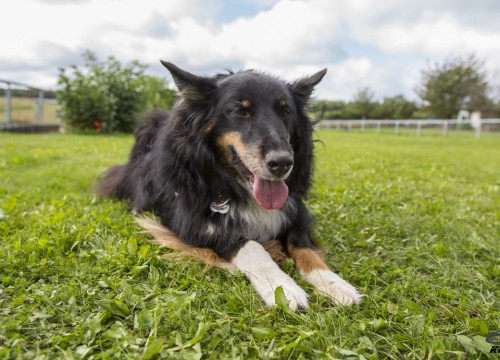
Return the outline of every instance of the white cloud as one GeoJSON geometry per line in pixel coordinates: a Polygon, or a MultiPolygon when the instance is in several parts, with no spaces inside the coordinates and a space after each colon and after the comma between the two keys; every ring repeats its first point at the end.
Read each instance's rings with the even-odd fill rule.
{"type": "Polygon", "coordinates": [[[337,64],[329,64],[328,69],[328,74],[318,88],[318,94],[323,97],[337,99],[350,99],[357,90],[364,87],[369,86],[377,93],[385,89],[383,80],[384,76],[384,71],[376,67],[371,60],[365,57],[359,58],[349,58],[345,61],[337,64]]]}
{"type": "Polygon", "coordinates": [[[364,28],[358,32],[363,40],[368,42],[389,53],[394,54],[403,52],[408,53],[414,53],[423,52],[430,55],[447,56],[451,53],[458,52],[476,52],[486,55],[497,54],[500,49],[500,32],[494,33],[478,28],[471,28],[461,24],[457,18],[449,14],[445,14],[438,16],[433,16],[432,19],[424,19],[414,22],[405,24],[395,23],[388,23],[373,29],[364,28]]]}
{"type": "Polygon", "coordinates": [[[279,68],[314,63],[324,63],[324,55],[339,56],[340,50],[336,47],[335,26],[336,19],[330,16],[325,16],[324,9],[315,7],[313,3],[307,3],[296,1],[282,1],[270,10],[262,12],[251,18],[240,18],[233,22],[216,27],[200,24],[189,18],[174,21],[171,26],[174,31],[171,38],[166,41],[164,53],[168,58],[168,54],[177,54],[191,65],[199,67],[205,62],[212,64],[230,62],[237,58],[241,60],[243,66],[275,71],[279,68]]]}
{"type": "Polygon", "coordinates": [[[151,65],[151,71],[157,74],[166,74],[157,61],[161,58],[174,62],[188,70],[209,74],[228,68],[254,68],[269,72],[289,80],[313,73],[325,67],[330,70],[318,89],[317,96],[349,99],[358,88],[369,86],[374,89],[379,98],[403,92],[407,96],[414,96],[414,89],[426,60],[441,61],[452,53],[457,55],[473,52],[485,60],[490,70],[495,70],[500,56],[500,33],[497,16],[500,5],[493,0],[409,0],[405,2],[394,0],[377,1],[367,0],[308,0],[301,1],[281,0],[239,0],[257,4],[262,11],[240,17],[230,22],[216,23],[217,14],[224,9],[222,0],[205,1],[201,0],[151,0],[144,2],[133,0],[90,0],[86,1],[48,0],[17,0],[4,5],[5,14],[0,25],[0,77],[23,81],[42,86],[55,86],[57,67],[70,65],[80,61],[84,49],[94,50],[102,57],[113,55],[125,61],[135,59],[151,65]],[[357,47],[355,55],[346,50],[353,41],[357,47]]]}

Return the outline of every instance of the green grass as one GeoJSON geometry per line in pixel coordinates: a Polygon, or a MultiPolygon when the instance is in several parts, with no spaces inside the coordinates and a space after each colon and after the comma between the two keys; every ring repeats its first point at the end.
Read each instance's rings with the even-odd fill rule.
{"type": "Polygon", "coordinates": [[[309,310],[295,314],[283,308],[268,309],[241,273],[235,276],[217,268],[204,272],[204,266],[193,260],[170,261],[162,258],[167,251],[151,245],[148,238],[134,222],[124,203],[96,199],[91,190],[98,174],[112,164],[125,161],[133,138],[126,136],[30,135],[0,135],[0,358],[35,359],[179,358],[196,359],[247,358],[308,359],[466,359],[495,358],[484,338],[487,333],[500,329],[499,281],[500,277],[500,135],[486,133],[482,138],[343,133],[323,131],[318,134],[323,143],[316,143],[316,181],[307,204],[317,219],[314,234],[328,252],[327,261],[333,269],[367,295],[360,306],[349,308],[335,306],[297,277],[289,260],[282,265],[311,295],[309,310]]]}
{"type": "MultiPolygon", "coordinates": [[[[32,123],[36,121],[36,105],[37,99],[33,98],[29,98],[11,97],[11,123],[32,123]]],[[[57,119],[58,104],[45,102],[43,108],[43,123],[57,124],[59,120],[57,119]]],[[[4,123],[6,119],[5,116],[6,100],[4,96],[0,96],[0,123],[4,123]]]]}

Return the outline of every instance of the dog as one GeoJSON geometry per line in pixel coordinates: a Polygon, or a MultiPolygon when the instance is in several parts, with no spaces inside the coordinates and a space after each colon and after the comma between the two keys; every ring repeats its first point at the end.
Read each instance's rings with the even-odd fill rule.
{"type": "Polygon", "coordinates": [[[281,287],[291,310],[308,307],[307,293],[274,262],[290,256],[303,279],[317,288],[318,292],[331,298],[337,304],[350,305],[360,303],[362,296],[355,288],[328,268],[320,249],[311,236],[312,217],[303,202],[311,185],[311,175],[313,163],[313,124],[306,112],[306,106],[315,87],[326,74],[326,69],[289,83],[267,74],[251,70],[222,73],[209,77],[195,75],[182,69],[171,63],[162,61],[172,76],[179,91],[179,100],[170,112],[159,110],[153,111],[146,122],[136,129],[134,145],[127,164],[114,166],[107,170],[95,189],[98,194],[105,197],[128,200],[134,213],[152,212],[159,222],[143,216],[138,219],[139,223],[150,232],[157,243],[181,251],[181,255],[189,255],[202,259],[205,263],[243,272],[268,306],[275,306],[275,291],[281,287]]]}

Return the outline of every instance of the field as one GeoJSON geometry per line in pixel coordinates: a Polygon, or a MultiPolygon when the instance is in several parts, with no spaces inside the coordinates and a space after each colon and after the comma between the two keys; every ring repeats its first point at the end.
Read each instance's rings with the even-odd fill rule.
{"type": "MultiPolygon", "coordinates": [[[[16,123],[32,123],[36,121],[36,98],[29,98],[11,97],[11,122],[16,123]]],[[[46,123],[54,124],[58,123],[57,112],[58,107],[57,104],[48,103],[44,103],[43,111],[44,113],[44,117],[43,122],[46,123]]],[[[0,123],[5,122],[5,110],[6,104],[5,97],[0,96],[0,123]]]]}
{"type": "Polygon", "coordinates": [[[307,203],[317,220],[314,235],[328,252],[327,264],[366,295],[362,304],[351,308],[335,306],[297,277],[289,260],[282,265],[310,294],[310,309],[295,314],[282,307],[268,309],[241,273],[234,275],[219,269],[204,271],[204,266],[193,259],[173,260],[162,257],[170,252],[152,245],[128,212],[126,203],[97,199],[91,192],[97,176],[108,166],[125,161],[133,138],[128,136],[22,135],[0,134],[0,312],[0,359],[104,359],[115,358],[140,359],[160,358],[211,359],[478,359],[497,358],[484,336],[500,329],[500,231],[500,135],[486,133],[480,140],[469,136],[423,136],[347,133],[325,130],[318,133],[315,183],[307,203]]]}

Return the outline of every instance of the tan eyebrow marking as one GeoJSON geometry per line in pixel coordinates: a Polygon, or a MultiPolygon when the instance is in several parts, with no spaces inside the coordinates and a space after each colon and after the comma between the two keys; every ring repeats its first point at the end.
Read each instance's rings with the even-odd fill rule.
{"type": "Polygon", "coordinates": [[[240,103],[243,108],[248,109],[251,107],[251,103],[250,100],[246,99],[242,99],[240,103]]]}

